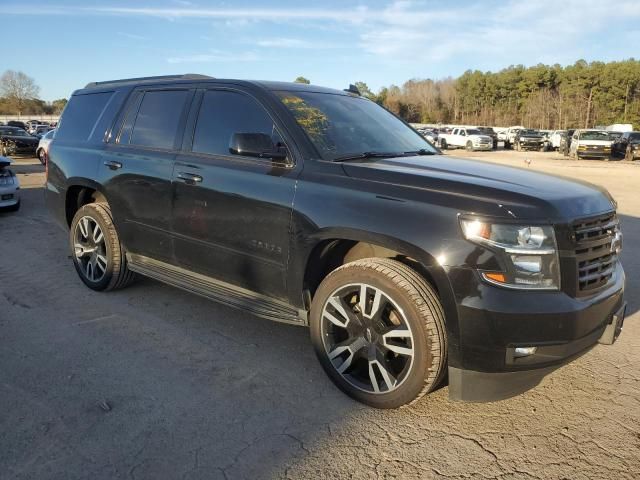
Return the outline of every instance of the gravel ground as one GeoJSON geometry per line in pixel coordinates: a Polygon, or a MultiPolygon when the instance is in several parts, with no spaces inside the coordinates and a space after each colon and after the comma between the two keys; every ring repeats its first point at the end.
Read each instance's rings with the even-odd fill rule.
{"type": "Polygon", "coordinates": [[[361,479],[380,478],[631,479],[640,477],[640,246],[634,242],[640,237],[640,165],[612,162],[564,160],[556,154],[505,152],[452,153],[589,180],[607,187],[618,200],[625,238],[623,260],[627,273],[628,316],[622,336],[614,346],[600,346],[548,377],[539,387],[516,398],[492,404],[449,403],[445,386],[408,409],[378,412],[354,402],[335,389],[317,364],[305,329],[268,322],[146,279],[120,292],[101,294],[87,290],[76,276],[66,250],[66,235],[49,220],[43,200],[43,170],[36,160],[19,160],[16,168],[23,185],[23,208],[16,214],[0,214],[0,479],[146,478],[264,478],[361,479]]]}

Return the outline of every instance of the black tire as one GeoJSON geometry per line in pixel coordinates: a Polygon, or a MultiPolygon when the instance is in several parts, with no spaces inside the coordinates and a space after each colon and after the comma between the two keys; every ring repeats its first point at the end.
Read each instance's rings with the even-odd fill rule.
{"type": "Polygon", "coordinates": [[[42,165],[46,165],[46,154],[43,148],[40,148],[36,153],[37,156],[42,165]]]}
{"type": "Polygon", "coordinates": [[[440,140],[440,149],[442,150],[446,150],[448,147],[447,143],[445,139],[441,139],[443,140],[440,140]]]}
{"type": "Polygon", "coordinates": [[[396,408],[412,404],[437,387],[446,371],[447,348],[444,315],[443,309],[433,289],[416,271],[395,260],[378,258],[368,258],[346,264],[333,271],[323,280],[314,296],[311,308],[310,321],[311,340],[318,358],[324,370],[337,387],[356,400],[376,408],[396,408]],[[405,314],[407,323],[414,334],[412,342],[414,353],[411,367],[401,383],[394,390],[380,393],[368,392],[355,387],[338,372],[328,355],[323,338],[322,327],[322,319],[325,305],[333,293],[344,286],[362,282],[381,290],[399,306],[405,314]]]}
{"type": "Polygon", "coordinates": [[[633,161],[633,152],[630,146],[626,148],[624,159],[626,161],[633,161]]]}
{"type": "Polygon", "coordinates": [[[470,152],[473,151],[473,145],[472,141],[467,141],[466,144],[466,150],[470,152]]]}
{"type": "Polygon", "coordinates": [[[75,214],[71,224],[69,238],[71,254],[76,271],[83,282],[90,288],[97,291],[106,291],[119,289],[128,286],[135,278],[135,274],[127,268],[125,251],[119,239],[108,203],[92,203],[83,206],[75,214]],[[91,280],[83,269],[80,262],[76,256],[74,247],[76,231],[79,221],[84,217],[88,217],[99,226],[104,236],[104,242],[106,262],[106,268],[102,277],[96,281],[91,280]]]}

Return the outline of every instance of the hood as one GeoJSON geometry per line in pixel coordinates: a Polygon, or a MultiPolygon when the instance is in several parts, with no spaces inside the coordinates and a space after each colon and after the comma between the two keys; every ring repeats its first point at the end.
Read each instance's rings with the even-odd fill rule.
{"type": "Polygon", "coordinates": [[[393,185],[388,190],[401,198],[431,203],[457,209],[462,213],[472,213],[491,216],[556,221],[565,221],[606,212],[615,208],[613,199],[605,189],[585,182],[538,172],[525,168],[512,167],[481,161],[439,155],[367,160],[342,164],[348,176],[366,181],[379,182],[393,185]]]}
{"type": "Polygon", "coordinates": [[[25,136],[21,135],[0,135],[1,138],[5,139],[9,139],[15,141],[20,142],[24,144],[29,144],[33,143],[34,144],[38,143],[39,139],[30,135],[25,136]]]}
{"type": "Polygon", "coordinates": [[[585,140],[582,139],[578,140],[578,145],[593,146],[610,146],[613,142],[613,140],[585,140]]]}
{"type": "Polygon", "coordinates": [[[482,140],[487,141],[492,141],[492,139],[489,135],[483,134],[471,134],[473,135],[469,135],[469,138],[482,140]]]}

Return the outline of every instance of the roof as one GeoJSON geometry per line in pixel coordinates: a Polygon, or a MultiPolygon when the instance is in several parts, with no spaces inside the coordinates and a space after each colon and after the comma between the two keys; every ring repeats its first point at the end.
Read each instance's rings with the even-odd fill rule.
{"type": "Polygon", "coordinates": [[[302,91],[348,95],[350,94],[345,91],[307,84],[290,82],[247,80],[231,79],[220,79],[206,75],[198,74],[181,74],[177,75],[172,75],[119,79],[104,81],[90,82],[84,88],[79,90],[87,90],[122,87],[126,86],[143,85],[182,83],[194,81],[200,81],[213,80],[217,83],[251,84],[272,91],[302,91]]]}

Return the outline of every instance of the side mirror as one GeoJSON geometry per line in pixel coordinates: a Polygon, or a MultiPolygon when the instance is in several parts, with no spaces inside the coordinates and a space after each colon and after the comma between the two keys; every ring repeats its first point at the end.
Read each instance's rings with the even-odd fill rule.
{"type": "Polygon", "coordinates": [[[263,133],[233,133],[230,139],[229,146],[230,154],[262,158],[268,158],[274,160],[284,160],[287,156],[286,149],[275,146],[270,136],[263,133]]]}

